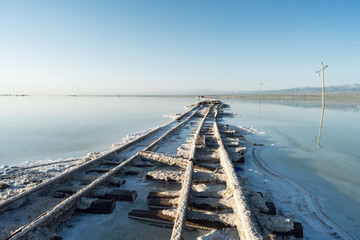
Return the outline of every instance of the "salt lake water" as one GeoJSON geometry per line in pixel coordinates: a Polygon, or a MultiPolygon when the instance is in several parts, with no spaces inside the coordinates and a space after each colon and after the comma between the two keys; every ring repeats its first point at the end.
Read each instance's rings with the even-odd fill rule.
{"type": "Polygon", "coordinates": [[[360,240],[360,130],[359,126],[360,120],[360,110],[358,106],[352,107],[345,105],[334,108],[330,107],[325,110],[320,146],[322,146],[317,150],[316,146],[320,123],[321,111],[321,105],[309,106],[300,104],[288,105],[281,103],[262,103],[260,112],[259,102],[229,101],[232,112],[240,114],[239,118],[227,119],[231,124],[239,126],[251,126],[255,129],[266,133],[261,135],[248,135],[246,139],[259,143],[263,143],[268,146],[261,153],[261,158],[274,170],[282,175],[303,185],[319,202],[324,212],[356,238],[360,240]]]}
{"type": "MultiPolygon", "coordinates": [[[[311,194],[317,198],[324,211],[335,221],[355,237],[360,239],[360,156],[359,137],[360,109],[355,107],[351,108],[344,106],[337,108],[326,108],[321,139],[321,148],[316,151],[316,139],[319,131],[321,106],[286,105],[282,103],[263,103],[260,111],[258,102],[228,100],[232,112],[240,114],[237,118],[226,118],[229,123],[238,126],[247,126],[264,132],[264,134],[247,135],[247,140],[267,145],[261,152],[262,159],[275,171],[303,185],[311,194]]],[[[120,143],[126,135],[164,124],[172,120],[162,115],[185,112],[184,106],[196,102],[194,98],[129,97],[48,97],[32,96],[30,97],[0,97],[1,114],[0,123],[0,165],[12,165],[27,161],[54,159],[83,156],[90,152],[108,150],[113,143],[120,143]]]]}
{"type": "Polygon", "coordinates": [[[184,106],[195,102],[195,98],[120,97],[62,97],[28,96],[26,97],[0,97],[1,114],[0,123],[0,165],[11,165],[29,161],[65,158],[83,156],[90,152],[97,152],[108,150],[113,143],[121,143],[122,139],[128,135],[164,124],[173,119],[163,116],[185,112],[184,106]]]}

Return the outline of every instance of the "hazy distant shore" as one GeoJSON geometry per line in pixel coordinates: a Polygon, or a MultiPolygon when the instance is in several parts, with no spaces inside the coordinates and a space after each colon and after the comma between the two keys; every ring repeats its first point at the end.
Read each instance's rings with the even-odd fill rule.
{"type": "MultiPolygon", "coordinates": [[[[53,96],[76,97],[178,97],[191,98],[200,97],[222,99],[247,100],[259,100],[259,94],[220,94],[210,95],[202,94],[204,95],[184,94],[121,94],[81,94],[59,95],[46,95],[14,94],[0,94],[0,96],[7,97],[7,96],[12,97],[39,96],[53,96]]],[[[271,101],[283,101],[310,102],[314,103],[319,102],[321,103],[321,93],[264,93],[260,96],[262,100],[271,101]]],[[[355,104],[360,105],[360,92],[331,92],[325,94],[325,101],[328,103],[355,104]]]]}
{"type": "MultiPolygon", "coordinates": [[[[321,93],[290,93],[272,94],[264,93],[260,96],[262,100],[283,101],[300,101],[317,102],[321,102],[321,97],[322,99],[321,93]]],[[[326,102],[333,103],[355,103],[360,104],[360,92],[355,92],[351,93],[325,93],[325,98],[326,102]]],[[[218,98],[225,99],[229,99],[252,100],[259,100],[259,94],[230,94],[228,95],[217,95],[205,96],[208,97],[218,98]]]]}

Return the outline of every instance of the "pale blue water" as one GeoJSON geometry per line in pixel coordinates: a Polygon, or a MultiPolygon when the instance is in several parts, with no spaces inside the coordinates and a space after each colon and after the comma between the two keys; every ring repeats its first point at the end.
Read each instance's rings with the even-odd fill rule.
{"type": "MultiPolygon", "coordinates": [[[[247,135],[248,140],[269,145],[274,144],[274,148],[266,148],[262,153],[262,157],[272,169],[302,184],[315,196],[319,197],[321,204],[328,215],[354,236],[360,239],[360,149],[359,145],[360,135],[360,109],[352,108],[326,109],[321,140],[322,149],[316,150],[316,143],[315,139],[318,135],[321,110],[320,106],[309,108],[268,103],[262,103],[261,119],[259,116],[259,107],[258,102],[229,101],[232,112],[242,114],[239,118],[226,119],[232,124],[239,126],[253,126],[257,129],[265,131],[267,135],[247,135]]],[[[10,165],[28,161],[74,157],[86,155],[87,153],[109,149],[113,143],[119,143],[126,135],[167,123],[172,119],[166,118],[162,115],[185,112],[184,106],[196,102],[194,98],[156,98],[124,97],[120,98],[100,97],[0,97],[1,116],[0,121],[0,165],[10,165]]]]}
{"type": "Polygon", "coordinates": [[[0,124],[0,166],[5,164],[9,165],[21,163],[25,161],[43,160],[83,156],[90,152],[108,150],[113,143],[119,143],[127,135],[164,124],[172,120],[163,116],[163,114],[170,114],[181,113],[187,110],[183,107],[196,101],[192,98],[122,97],[48,97],[34,96],[32,97],[0,97],[0,107],[1,111],[0,124]]]}
{"type": "Polygon", "coordinates": [[[321,140],[321,148],[316,151],[316,141],[319,131],[321,111],[321,106],[308,108],[297,106],[287,106],[283,104],[265,103],[261,104],[261,118],[259,118],[259,106],[258,102],[229,101],[232,112],[241,114],[240,118],[226,119],[232,124],[239,126],[252,126],[267,133],[263,135],[247,135],[248,140],[269,145],[273,144],[275,147],[265,148],[261,155],[271,168],[285,176],[302,184],[315,196],[319,198],[320,203],[327,214],[355,237],[360,239],[360,130],[359,126],[360,120],[360,108],[349,109],[344,106],[338,109],[325,109],[324,119],[321,140]]]}

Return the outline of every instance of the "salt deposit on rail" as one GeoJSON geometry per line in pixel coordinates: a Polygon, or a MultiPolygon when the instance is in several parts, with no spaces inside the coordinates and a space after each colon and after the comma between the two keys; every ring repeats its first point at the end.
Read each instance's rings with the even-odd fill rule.
{"type": "MultiPolygon", "coordinates": [[[[0,205],[1,239],[67,239],[71,235],[83,238],[80,232],[76,232],[78,219],[88,214],[89,218],[102,219],[105,214],[123,220],[115,227],[124,236],[147,239],[149,235],[141,232],[156,233],[159,239],[191,239],[199,237],[204,239],[214,237],[225,239],[267,239],[287,239],[303,237],[302,224],[293,220],[290,216],[284,216],[275,209],[277,202],[272,202],[255,188],[248,189],[246,176],[234,170],[248,161],[246,154],[248,144],[243,136],[222,123],[223,105],[220,101],[202,101],[192,106],[186,113],[177,116],[175,120],[163,126],[152,129],[122,144],[107,152],[91,154],[84,158],[71,159],[61,162],[48,162],[37,165],[2,168],[2,201],[0,205]],[[23,174],[38,176],[37,180],[27,182],[22,178],[23,174]],[[74,224],[72,230],[67,227],[74,224]],[[45,174],[40,174],[45,168],[45,174]]],[[[105,235],[110,239],[109,231],[105,235]]]]}

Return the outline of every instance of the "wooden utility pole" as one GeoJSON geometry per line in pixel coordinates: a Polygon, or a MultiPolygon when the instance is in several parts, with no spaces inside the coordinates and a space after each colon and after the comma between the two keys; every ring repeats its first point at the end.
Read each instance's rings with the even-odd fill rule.
{"type": "Polygon", "coordinates": [[[321,62],[322,68],[321,70],[315,72],[318,73],[319,73],[319,77],[320,76],[320,72],[322,72],[322,109],[320,125],[318,140],[317,145],[317,149],[319,148],[320,142],[321,133],[323,120],[324,113],[325,107],[325,100],[324,83],[324,69],[328,67],[328,65],[327,64],[324,68],[324,66],[323,62],[321,62]]]}
{"type": "Polygon", "coordinates": [[[316,71],[317,74],[318,72],[320,77],[320,73],[321,71],[322,73],[322,107],[325,108],[325,99],[324,84],[324,69],[328,67],[328,65],[325,66],[325,68],[323,62],[321,62],[322,66],[322,69],[318,71],[316,71]]]}

